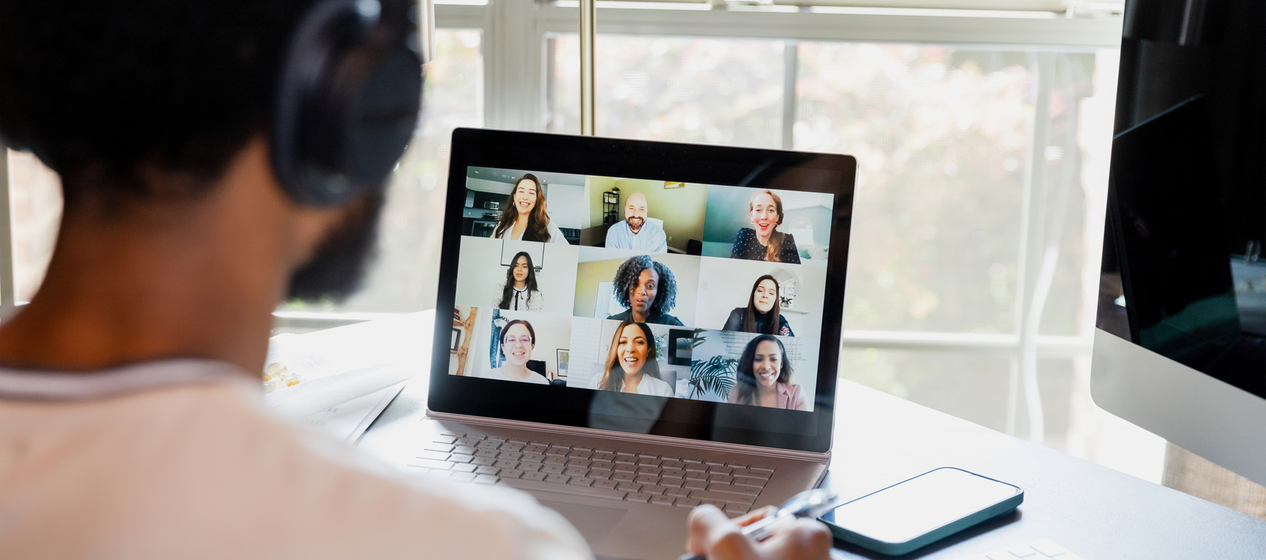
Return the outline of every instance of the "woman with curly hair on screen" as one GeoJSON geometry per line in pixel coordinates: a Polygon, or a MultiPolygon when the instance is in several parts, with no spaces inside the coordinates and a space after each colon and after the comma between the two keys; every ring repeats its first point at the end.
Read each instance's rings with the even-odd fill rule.
{"type": "Polygon", "coordinates": [[[736,383],[729,396],[730,403],[762,406],[805,411],[810,410],[809,403],[800,386],[790,382],[793,374],[793,370],[782,341],[771,335],[761,335],[750,341],[745,348],[737,366],[736,383]]]}
{"type": "Polygon", "coordinates": [[[674,390],[669,384],[660,378],[654,335],[649,326],[643,323],[622,321],[616,329],[610,347],[602,375],[594,377],[595,382],[591,388],[600,390],[658,396],[673,396],[674,390]]]}
{"type": "Polygon", "coordinates": [[[617,301],[628,309],[621,313],[606,318],[614,320],[682,326],[682,322],[674,316],[667,314],[675,305],[677,285],[671,269],[645,255],[630,258],[620,265],[615,274],[613,291],[617,301]]]}
{"type": "Polygon", "coordinates": [[[560,228],[551,222],[546,210],[546,201],[541,183],[535,175],[527,173],[517,183],[505,202],[493,232],[493,238],[507,240],[537,241],[538,242],[568,244],[560,228]]]}

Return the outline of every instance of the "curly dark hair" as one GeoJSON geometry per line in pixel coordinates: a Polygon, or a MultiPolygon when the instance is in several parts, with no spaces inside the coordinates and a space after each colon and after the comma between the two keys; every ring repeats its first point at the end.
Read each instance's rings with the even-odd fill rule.
{"type": "Polygon", "coordinates": [[[615,296],[618,302],[626,308],[631,307],[631,292],[638,286],[638,278],[642,270],[653,268],[659,277],[659,282],[656,297],[651,306],[650,314],[670,312],[675,306],[675,298],[677,294],[677,285],[672,271],[665,265],[646,255],[639,255],[628,259],[619,266],[613,279],[615,296]]]}
{"type": "Polygon", "coordinates": [[[0,3],[0,135],[23,144],[62,176],[65,205],[71,209],[88,197],[111,203],[142,197],[202,194],[250,139],[267,130],[279,68],[292,30],[316,0],[139,0],[50,2],[46,0],[6,0],[0,3]],[[149,178],[153,171],[175,172],[193,179],[178,187],[161,186],[149,178]]]}

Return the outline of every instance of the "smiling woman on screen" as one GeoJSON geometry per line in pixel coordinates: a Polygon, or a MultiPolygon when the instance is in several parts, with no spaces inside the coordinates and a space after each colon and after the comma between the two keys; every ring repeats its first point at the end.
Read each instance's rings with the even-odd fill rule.
{"type": "Polygon", "coordinates": [[[544,193],[539,179],[529,172],[518,181],[504,204],[492,237],[499,239],[547,242],[568,244],[560,228],[552,223],[547,213],[544,193]]]}
{"type": "Polygon", "coordinates": [[[548,385],[549,381],[542,375],[528,369],[527,364],[530,359],[535,343],[535,335],[534,330],[529,322],[522,320],[512,320],[501,331],[500,350],[506,361],[501,367],[492,369],[480,376],[489,379],[496,379],[548,385]]]}
{"type": "Polygon", "coordinates": [[[752,227],[740,229],[733,244],[731,258],[800,264],[801,260],[792,235],[778,231],[776,227],[783,223],[784,216],[781,198],[770,190],[764,190],[757,193],[749,202],[749,217],[752,227]]]}
{"type": "Polygon", "coordinates": [[[803,411],[810,410],[808,402],[799,385],[789,383],[793,372],[782,341],[771,335],[761,335],[749,342],[739,360],[737,367],[735,386],[728,399],[730,403],[753,405],[803,411]]]}
{"type": "Polygon", "coordinates": [[[735,308],[729,316],[722,330],[786,336],[794,336],[785,317],[780,314],[779,293],[780,288],[776,279],[770,275],[763,275],[758,278],[754,284],[746,307],[735,308]]]}
{"type": "Polygon", "coordinates": [[[606,359],[603,375],[594,377],[596,381],[591,388],[601,390],[659,396],[673,396],[674,390],[668,383],[660,379],[654,335],[647,324],[624,321],[617,327],[606,359]]]}

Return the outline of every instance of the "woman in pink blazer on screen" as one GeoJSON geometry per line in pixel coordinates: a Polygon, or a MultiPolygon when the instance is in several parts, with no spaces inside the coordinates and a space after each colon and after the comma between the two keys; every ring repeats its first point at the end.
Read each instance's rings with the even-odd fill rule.
{"type": "Polygon", "coordinates": [[[729,403],[753,405],[803,411],[810,411],[810,406],[807,398],[803,393],[799,385],[790,383],[793,372],[791,364],[786,358],[786,352],[782,341],[772,335],[761,335],[750,341],[745,348],[737,366],[736,383],[728,398],[729,403]]]}

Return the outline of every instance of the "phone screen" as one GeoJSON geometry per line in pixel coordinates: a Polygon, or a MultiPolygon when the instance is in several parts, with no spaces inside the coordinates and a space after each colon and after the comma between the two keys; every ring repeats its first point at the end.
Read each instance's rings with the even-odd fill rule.
{"type": "Polygon", "coordinates": [[[856,533],[884,542],[903,543],[1014,496],[1020,492],[1019,488],[954,468],[941,468],[845,504],[834,510],[834,524],[856,533]]]}

